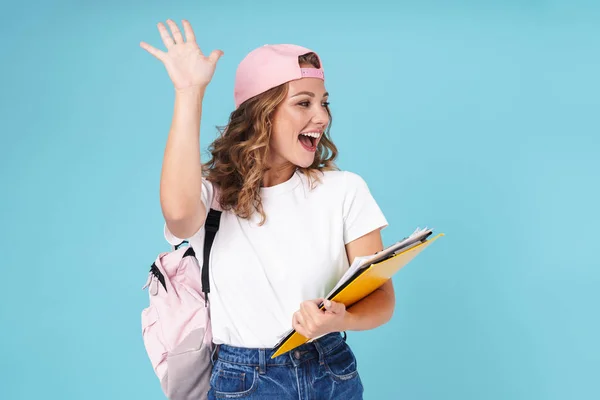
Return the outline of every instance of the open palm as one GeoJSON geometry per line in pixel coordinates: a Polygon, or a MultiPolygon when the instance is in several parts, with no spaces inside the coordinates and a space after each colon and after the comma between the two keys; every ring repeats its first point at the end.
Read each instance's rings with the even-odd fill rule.
{"type": "Polygon", "coordinates": [[[214,74],[217,62],[224,53],[220,50],[214,50],[208,57],[203,54],[197,43],[191,24],[186,20],[182,21],[186,39],[185,41],[183,36],[177,25],[171,20],[167,20],[172,36],[167,30],[165,26],[162,22],[157,25],[162,39],[167,49],[166,52],[159,50],[144,42],[140,42],[140,46],[163,63],[176,90],[184,90],[192,88],[205,88],[210,82],[214,74]]]}

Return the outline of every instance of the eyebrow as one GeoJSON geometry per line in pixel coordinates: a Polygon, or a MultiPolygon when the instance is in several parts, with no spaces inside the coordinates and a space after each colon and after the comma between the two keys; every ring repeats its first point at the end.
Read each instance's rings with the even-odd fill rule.
{"type": "MultiPolygon", "coordinates": [[[[307,95],[311,97],[315,97],[315,94],[312,92],[307,91],[304,91],[297,93],[290,97],[294,97],[302,95],[307,95]]],[[[329,93],[327,92],[325,93],[324,93],[323,97],[325,97],[329,96],[329,93]]]]}

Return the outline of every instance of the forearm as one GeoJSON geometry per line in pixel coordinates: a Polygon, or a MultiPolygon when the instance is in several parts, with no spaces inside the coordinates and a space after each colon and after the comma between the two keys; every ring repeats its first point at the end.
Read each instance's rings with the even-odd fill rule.
{"type": "Polygon", "coordinates": [[[200,125],[204,90],[199,89],[191,91],[176,91],[175,98],[174,112],[165,150],[160,183],[160,200],[163,214],[168,221],[179,221],[192,218],[199,213],[204,206],[201,201],[202,173],[200,155],[200,125]]]}
{"type": "Polygon", "coordinates": [[[359,331],[373,329],[386,323],[391,319],[395,306],[395,297],[391,280],[381,287],[347,309],[345,317],[343,330],[352,331],[359,331]]]}

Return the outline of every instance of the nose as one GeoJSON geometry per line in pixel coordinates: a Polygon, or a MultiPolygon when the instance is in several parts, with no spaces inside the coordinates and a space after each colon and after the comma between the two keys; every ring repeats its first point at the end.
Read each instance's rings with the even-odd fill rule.
{"type": "Polygon", "coordinates": [[[315,112],[313,116],[313,122],[318,125],[322,126],[323,128],[326,127],[329,122],[329,115],[326,108],[321,106],[320,106],[318,107],[317,107],[315,112]]]}

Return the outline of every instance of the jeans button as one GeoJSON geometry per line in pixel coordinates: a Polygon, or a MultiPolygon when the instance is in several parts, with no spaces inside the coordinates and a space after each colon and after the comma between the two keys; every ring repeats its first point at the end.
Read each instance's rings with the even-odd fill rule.
{"type": "Polygon", "coordinates": [[[300,353],[297,349],[294,353],[294,357],[297,359],[300,359],[301,354],[300,353]]]}

